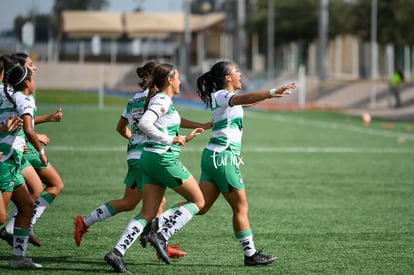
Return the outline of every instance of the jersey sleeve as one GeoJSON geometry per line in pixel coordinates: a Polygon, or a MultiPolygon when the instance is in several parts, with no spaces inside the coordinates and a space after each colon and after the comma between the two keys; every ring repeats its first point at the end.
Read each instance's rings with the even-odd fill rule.
{"type": "Polygon", "coordinates": [[[125,108],[121,115],[121,117],[126,118],[124,119],[128,119],[127,109],[125,108]]]}
{"type": "Polygon", "coordinates": [[[20,117],[27,114],[32,115],[30,116],[34,117],[35,109],[36,108],[35,104],[31,98],[24,95],[20,93],[17,93],[15,98],[16,102],[16,109],[20,117]]]}
{"type": "Polygon", "coordinates": [[[221,90],[214,93],[214,97],[217,105],[220,106],[230,106],[229,101],[230,103],[230,100],[235,94],[236,93],[225,90],[221,90]]]}
{"type": "Polygon", "coordinates": [[[171,100],[168,96],[164,95],[159,95],[161,96],[154,97],[150,102],[147,109],[150,110],[156,114],[158,118],[162,116],[168,111],[171,101],[171,100]]]}

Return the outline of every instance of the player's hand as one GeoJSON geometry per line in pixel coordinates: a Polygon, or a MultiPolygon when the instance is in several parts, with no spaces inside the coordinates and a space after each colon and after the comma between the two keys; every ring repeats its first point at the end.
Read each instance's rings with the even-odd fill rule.
{"type": "Polygon", "coordinates": [[[61,108],[60,108],[53,113],[49,115],[49,119],[47,119],[51,122],[58,122],[62,121],[63,117],[63,113],[61,108]]]}
{"type": "Polygon", "coordinates": [[[196,136],[197,136],[205,131],[204,130],[203,128],[197,128],[195,129],[194,129],[185,137],[186,141],[187,142],[191,140],[196,136]]]}
{"type": "Polygon", "coordinates": [[[49,139],[47,135],[43,134],[37,134],[37,136],[40,142],[44,144],[44,145],[48,145],[50,140],[49,139]]]}
{"type": "Polygon", "coordinates": [[[19,117],[15,117],[13,113],[7,120],[6,123],[6,127],[5,131],[8,132],[14,131],[18,129],[21,129],[23,125],[23,120],[19,117]]]}

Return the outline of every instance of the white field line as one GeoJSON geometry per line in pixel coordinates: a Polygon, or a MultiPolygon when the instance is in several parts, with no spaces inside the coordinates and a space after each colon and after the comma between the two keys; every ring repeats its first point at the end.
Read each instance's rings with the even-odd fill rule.
{"type": "MultiPolygon", "coordinates": [[[[242,148],[242,153],[313,153],[374,153],[410,154],[414,154],[414,149],[406,148],[368,148],[346,147],[249,147],[247,146],[242,148]]],[[[51,146],[53,145],[45,147],[49,151],[72,152],[121,152],[126,153],[126,147],[113,147],[109,146],[107,147],[101,146],[97,147],[89,146],[85,147],[79,146],[51,146]]],[[[183,147],[183,152],[200,152],[204,149],[202,147],[188,146],[183,147]]]]}
{"type": "Polygon", "coordinates": [[[287,123],[293,123],[301,125],[310,126],[334,130],[347,131],[377,136],[393,138],[403,138],[407,140],[414,140],[414,135],[412,134],[397,132],[391,132],[390,130],[374,129],[369,128],[361,126],[361,127],[350,125],[334,123],[330,123],[322,121],[308,119],[298,118],[292,118],[287,116],[281,115],[264,115],[257,113],[250,112],[246,113],[247,116],[255,117],[257,118],[262,117],[267,120],[273,120],[278,122],[287,123]]]}

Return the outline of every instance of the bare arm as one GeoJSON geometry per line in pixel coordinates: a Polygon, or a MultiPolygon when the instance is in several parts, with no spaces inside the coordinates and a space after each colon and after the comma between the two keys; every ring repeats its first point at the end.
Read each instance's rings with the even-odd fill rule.
{"type": "Polygon", "coordinates": [[[181,117],[181,122],[180,127],[183,128],[189,129],[202,128],[205,130],[213,128],[212,127],[212,123],[211,121],[204,123],[195,122],[181,117]]]}
{"type": "Polygon", "coordinates": [[[252,104],[268,99],[275,97],[282,97],[287,94],[291,94],[290,90],[296,88],[296,83],[290,83],[290,84],[282,86],[278,88],[274,89],[257,91],[253,92],[239,94],[235,94],[230,100],[230,106],[241,105],[248,105],[252,104]]]}
{"type": "Polygon", "coordinates": [[[42,145],[37,135],[32,126],[32,119],[31,115],[26,114],[22,116],[23,122],[23,128],[25,135],[28,140],[36,149],[39,153],[39,158],[40,156],[41,163],[43,166],[47,165],[48,161],[42,145]]]}
{"type": "Polygon", "coordinates": [[[127,119],[121,116],[117,124],[117,125],[116,129],[119,134],[125,138],[129,140],[131,137],[131,132],[128,126],[128,124],[129,124],[127,119]]]}
{"type": "Polygon", "coordinates": [[[63,113],[60,107],[59,109],[52,113],[47,115],[40,115],[35,117],[35,124],[38,124],[48,122],[60,122],[63,118],[63,113]]]}

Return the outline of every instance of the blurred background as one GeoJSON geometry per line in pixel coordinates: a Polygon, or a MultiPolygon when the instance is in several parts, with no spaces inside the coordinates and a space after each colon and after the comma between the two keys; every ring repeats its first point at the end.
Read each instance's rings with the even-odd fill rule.
{"type": "Polygon", "coordinates": [[[243,73],[243,91],[266,89],[291,81],[298,81],[298,91],[280,101],[263,104],[258,107],[273,109],[281,108],[304,109],[337,109],[357,114],[369,111],[370,115],[386,118],[412,120],[414,116],[414,33],[409,30],[414,24],[414,1],[400,0],[184,0],[2,0],[3,11],[0,26],[0,53],[26,52],[31,56],[39,70],[36,80],[37,89],[68,89],[102,91],[106,93],[129,93],[137,90],[135,68],[150,58],[175,64],[183,76],[182,97],[193,98],[196,78],[218,60],[226,59],[235,61],[243,73]],[[402,79],[398,88],[401,104],[397,105],[395,94],[390,88],[390,82],[397,69],[402,79]]]}

